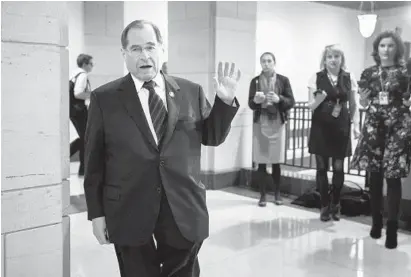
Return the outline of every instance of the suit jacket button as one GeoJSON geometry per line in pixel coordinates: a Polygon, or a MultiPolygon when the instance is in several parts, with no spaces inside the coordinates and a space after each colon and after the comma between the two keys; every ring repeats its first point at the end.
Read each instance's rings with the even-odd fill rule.
{"type": "Polygon", "coordinates": [[[157,187],[157,192],[160,193],[161,193],[161,188],[159,187],[157,187]]]}
{"type": "Polygon", "coordinates": [[[160,166],[162,167],[166,164],[165,163],[162,159],[160,162],[160,166]]]}

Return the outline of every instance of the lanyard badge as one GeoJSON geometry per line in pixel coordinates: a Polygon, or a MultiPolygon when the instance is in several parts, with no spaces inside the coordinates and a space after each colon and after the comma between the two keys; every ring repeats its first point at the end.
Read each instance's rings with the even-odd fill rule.
{"type": "Polygon", "coordinates": [[[340,103],[340,100],[338,99],[336,104],[335,104],[332,112],[332,116],[335,118],[338,118],[341,112],[342,106],[340,103]]]}
{"type": "Polygon", "coordinates": [[[388,81],[385,85],[385,89],[384,90],[384,85],[382,75],[383,71],[384,72],[380,66],[379,78],[380,76],[381,89],[383,89],[379,92],[378,96],[379,100],[379,104],[382,105],[388,105],[389,103],[389,96],[388,87],[390,83],[388,81]]]}

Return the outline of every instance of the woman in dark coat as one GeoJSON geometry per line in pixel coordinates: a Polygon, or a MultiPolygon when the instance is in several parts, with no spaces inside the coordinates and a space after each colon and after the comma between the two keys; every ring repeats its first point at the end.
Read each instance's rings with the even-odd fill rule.
{"type": "MultiPolygon", "coordinates": [[[[267,164],[272,164],[272,175],[275,191],[275,202],[278,206],[282,204],[280,197],[280,183],[281,173],[280,164],[284,163],[285,153],[285,128],[288,117],[288,111],[293,107],[295,102],[289,79],[282,75],[276,73],[275,68],[275,56],[269,52],[261,54],[260,60],[262,71],[260,75],[255,77],[251,80],[249,92],[249,107],[254,111],[253,138],[253,161],[258,164],[258,171],[266,174],[267,164]]],[[[261,197],[259,203],[260,206],[266,206],[266,190],[267,182],[261,180],[259,184],[261,197]]]]}

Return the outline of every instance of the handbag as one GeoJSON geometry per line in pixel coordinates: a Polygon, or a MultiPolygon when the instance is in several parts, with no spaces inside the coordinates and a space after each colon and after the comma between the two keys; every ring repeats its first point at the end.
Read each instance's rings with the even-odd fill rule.
{"type": "Polygon", "coordinates": [[[303,194],[296,199],[291,202],[291,204],[297,205],[309,208],[316,208],[320,209],[321,207],[321,198],[320,193],[316,186],[309,189],[303,194]]]}
{"type": "Polygon", "coordinates": [[[350,182],[355,185],[355,188],[348,186],[343,186],[341,193],[340,200],[341,210],[341,214],[348,216],[370,215],[371,211],[370,204],[370,195],[368,191],[366,191],[356,183],[350,182]]]}

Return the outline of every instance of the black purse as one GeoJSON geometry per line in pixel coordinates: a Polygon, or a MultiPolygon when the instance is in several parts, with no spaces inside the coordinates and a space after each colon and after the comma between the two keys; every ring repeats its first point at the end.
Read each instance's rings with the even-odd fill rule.
{"type": "Polygon", "coordinates": [[[348,216],[370,215],[371,211],[370,206],[370,195],[368,191],[366,191],[357,184],[352,182],[349,182],[355,185],[355,188],[348,186],[344,185],[341,194],[340,200],[341,208],[341,214],[348,216]]]}

